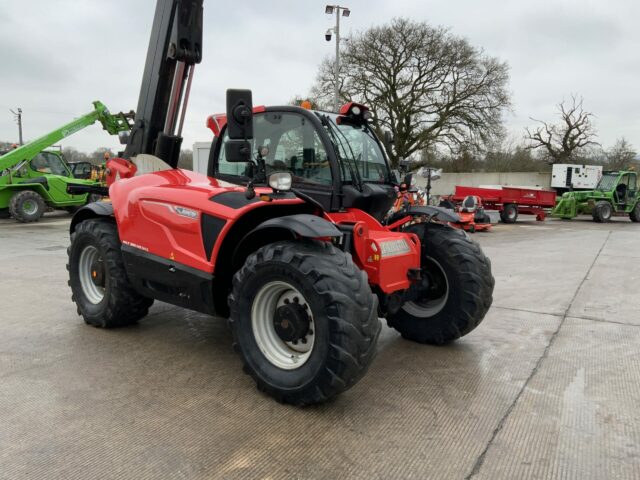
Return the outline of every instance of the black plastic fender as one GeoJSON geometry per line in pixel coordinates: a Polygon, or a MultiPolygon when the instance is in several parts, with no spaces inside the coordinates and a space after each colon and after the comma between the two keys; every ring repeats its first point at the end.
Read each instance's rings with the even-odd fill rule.
{"type": "Polygon", "coordinates": [[[387,221],[387,225],[406,216],[418,216],[425,215],[444,222],[458,222],[459,218],[456,213],[448,209],[441,207],[425,205],[415,205],[394,214],[387,221]]]}
{"type": "Polygon", "coordinates": [[[331,222],[317,216],[309,214],[296,214],[281,217],[273,218],[264,222],[250,232],[247,236],[248,237],[262,230],[277,228],[288,230],[295,235],[306,238],[335,237],[342,237],[343,233],[331,222]]]}
{"type": "Polygon", "coordinates": [[[106,217],[113,217],[114,213],[112,202],[94,202],[80,208],[73,216],[70,226],[70,233],[74,232],[77,225],[83,221],[91,218],[106,217]]]}
{"type": "Polygon", "coordinates": [[[267,244],[283,240],[290,240],[296,237],[311,238],[334,237],[342,237],[343,234],[333,223],[315,215],[307,214],[295,214],[268,219],[252,230],[240,241],[233,254],[233,262],[236,268],[240,267],[250,253],[267,244]]]}

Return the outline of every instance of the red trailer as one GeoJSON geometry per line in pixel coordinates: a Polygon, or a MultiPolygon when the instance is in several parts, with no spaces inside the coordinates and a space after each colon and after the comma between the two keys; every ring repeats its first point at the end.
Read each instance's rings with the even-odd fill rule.
{"type": "Polygon", "coordinates": [[[557,192],[549,190],[503,186],[500,188],[482,188],[476,187],[456,186],[454,195],[451,197],[454,202],[462,202],[466,196],[472,195],[480,197],[483,205],[486,210],[499,210],[501,219],[505,223],[515,223],[519,213],[536,215],[536,220],[540,221],[544,221],[546,214],[544,209],[554,208],[557,192]]]}

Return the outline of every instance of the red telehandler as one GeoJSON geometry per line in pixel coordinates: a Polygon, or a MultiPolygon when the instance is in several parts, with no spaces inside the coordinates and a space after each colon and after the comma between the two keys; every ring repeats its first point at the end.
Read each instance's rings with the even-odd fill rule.
{"type": "Polygon", "coordinates": [[[144,317],[155,299],[206,313],[229,318],[235,348],[259,388],[282,402],[303,405],[322,402],[353,386],[365,373],[375,354],[381,316],[408,340],[441,345],[471,332],[482,320],[492,303],[493,280],[489,260],[467,234],[442,224],[452,215],[444,209],[428,206],[408,206],[381,223],[395,198],[394,180],[383,148],[370,126],[373,114],[363,105],[348,103],[337,113],[312,111],[297,107],[253,107],[250,90],[228,90],[226,115],[211,117],[209,123],[214,132],[208,176],[176,168],[181,140],[180,132],[195,64],[201,60],[202,1],[158,0],[136,118],[123,158],[111,159],[108,165],[109,203],[93,203],[78,211],[72,220],[68,267],[73,300],[87,324],[105,328],[129,325],[144,317]],[[140,165],[151,165],[153,172],[141,174],[140,165]]]}

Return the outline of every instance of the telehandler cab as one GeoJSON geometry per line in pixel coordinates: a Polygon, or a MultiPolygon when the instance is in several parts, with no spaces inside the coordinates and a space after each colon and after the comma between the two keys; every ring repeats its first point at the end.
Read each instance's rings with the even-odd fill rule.
{"type": "Polygon", "coordinates": [[[394,181],[382,146],[371,129],[372,114],[364,105],[346,103],[338,114],[312,111],[297,107],[253,107],[249,90],[227,91],[227,114],[210,117],[208,123],[214,133],[208,176],[176,168],[181,137],[177,111],[184,111],[194,64],[200,62],[201,10],[175,9],[176,0],[159,0],[150,45],[166,45],[166,50],[150,48],[135,123],[124,157],[108,161],[109,203],[95,203],[81,209],[72,219],[68,266],[73,299],[87,324],[107,328],[132,324],[145,316],[154,299],[229,318],[235,348],[259,388],[282,402],[303,405],[322,402],[353,386],[365,373],[374,356],[382,317],[404,337],[422,343],[444,344],[471,332],[482,320],[492,303],[493,279],[489,260],[467,234],[444,224],[454,218],[447,210],[429,206],[409,206],[382,224],[382,220],[395,198],[394,181]],[[140,162],[154,166],[151,173],[139,174],[140,162]],[[177,53],[171,45],[190,46],[177,53]],[[157,87],[161,78],[170,94],[157,87]]]}

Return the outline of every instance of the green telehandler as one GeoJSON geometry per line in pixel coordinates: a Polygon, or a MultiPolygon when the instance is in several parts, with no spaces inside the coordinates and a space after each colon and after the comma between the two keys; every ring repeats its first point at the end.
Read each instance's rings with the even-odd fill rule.
{"type": "Polygon", "coordinates": [[[0,218],[12,217],[19,222],[31,222],[39,220],[48,208],[73,210],[90,202],[92,198],[90,193],[70,194],[66,188],[70,185],[95,185],[96,181],[75,178],[69,166],[59,152],[45,149],[65,138],[99,121],[108,133],[114,135],[130,131],[133,112],[113,114],[100,101],[94,101],[94,110],[33,141],[8,152],[0,157],[0,218]]]}
{"type": "Polygon", "coordinates": [[[594,221],[599,223],[608,222],[612,216],[623,216],[628,215],[632,222],[640,222],[640,194],[638,190],[637,175],[636,171],[611,171],[603,174],[595,190],[591,191],[578,191],[566,192],[559,198],[551,215],[558,218],[570,219],[582,214],[591,214],[594,221]]]}

